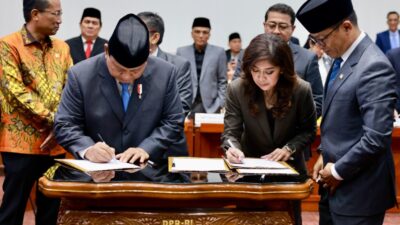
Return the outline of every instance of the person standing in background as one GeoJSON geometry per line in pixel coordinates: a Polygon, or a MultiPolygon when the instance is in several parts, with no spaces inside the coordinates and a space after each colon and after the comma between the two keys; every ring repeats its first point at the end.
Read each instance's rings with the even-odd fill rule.
{"type": "Polygon", "coordinates": [[[229,84],[233,78],[234,73],[238,64],[238,60],[242,60],[243,54],[242,44],[240,35],[236,32],[229,34],[228,42],[229,47],[230,48],[225,51],[227,59],[227,80],[229,84]]]}
{"type": "Polygon", "coordinates": [[[82,15],[81,19],[80,24],[81,35],[77,37],[72,38],[66,41],[70,48],[71,55],[73,59],[74,65],[81,61],[101,53],[104,52],[104,45],[108,41],[98,36],[102,26],[101,13],[98,9],[94,8],[85,8],[82,15]]]}
{"type": "Polygon", "coordinates": [[[191,64],[191,70],[193,94],[192,103],[192,116],[196,113],[218,113],[223,106],[225,98],[227,65],[225,52],[223,48],[214,45],[208,44],[211,28],[210,22],[208,18],[198,17],[193,21],[191,34],[194,42],[192,45],[181,47],[177,49],[177,54],[187,59],[191,64]]]}
{"type": "Polygon", "coordinates": [[[162,51],[159,45],[162,43],[165,29],[163,20],[158,14],[150,12],[142,12],[138,14],[139,19],[140,17],[146,25],[149,31],[150,37],[150,54],[165,60],[169,62],[177,67],[177,84],[183,108],[185,115],[188,115],[191,109],[193,95],[190,62],[184,58],[180,56],[175,55],[162,51]]]}
{"type": "Polygon", "coordinates": [[[310,39],[324,50],[331,57],[335,59],[328,75],[325,91],[321,125],[321,153],[313,169],[313,178],[321,183],[320,218],[320,225],[382,225],[386,210],[394,206],[396,202],[394,163],[391,148],[391,144],[393,125],[393,113],[396,100],[396,78],[395,73],[387,58],[368,36],[359,28],[357,18],[351,0],[309,0],[304,3],[297,12],[297,17],[310,34],[310,39]]]}
{"type": "MultiPolygon", "coordinates": [[[[0,151],[4,166],[5,176],[3,186],[4,194],[0,210],[0,225],[22,225],[25,209],[33,185],[54,162],[54,157],[62,157],[65,153],[64,149],[56,143],[53,134],[53,126],[54,118],[66,80],[68,69],[72,64],[68,45],[63,41],[49,36],[56,34],[60,26],[62,11],[60,0],[23,0],[23,9],[25,23],[21,30],[1,38],[0,43],[0,90],[1,112],[0,141],[0,151]]],[[[35,219],[37,225],[46,224],[52,225],[56,223],[59,204],[59,199],[53,199],[45,197],[37,187],[36,198],[37,211],[35,219]]]]}
{"type": "Polygon", "coordinates": [[[392,11],[387,14],[387,24],[389,29],[380,33],[377,34],[376,41],[376,45],[385,53],[389,50],[395,48],[400,47],[400,30],[398,30],[399,20],[399,15],[396,11],[392,11]]]}

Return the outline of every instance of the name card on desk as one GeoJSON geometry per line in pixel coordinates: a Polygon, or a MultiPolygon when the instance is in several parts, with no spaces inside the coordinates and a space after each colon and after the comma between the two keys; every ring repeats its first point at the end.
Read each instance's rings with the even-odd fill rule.
{"type": "Polygon", "coordinates": [[[195,127],[200,127],[202,123],[213,124],[223,124],[224,122],[224,114],[216,113],[196,113],[195,116],[195,127]]]}

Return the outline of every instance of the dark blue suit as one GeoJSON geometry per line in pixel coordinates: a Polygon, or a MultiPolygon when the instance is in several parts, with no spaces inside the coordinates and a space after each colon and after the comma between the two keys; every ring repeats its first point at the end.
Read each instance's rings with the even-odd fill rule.
{"type": "Polygon", "coordinates": [[[386,55],[391,63],[396,73],[397,81],[396,89],[397,91],[398,97],[396,105],[397,112],[400,112],[400,48],[394,48],[396,49],[389,50],[386,54],[386,55]]]}
{"type": "MultiPolygon", "coordinates": [[[[82,40],[82,36],[78,36],[67,40],[66,41],[70,48],[70,53],[74,64],[78,64],[77,63],[86,59],[84,47],[82,40]]],[[[104,44],[108,41],[102,38],[98,37],[93,45],[90,57],[92,57],[99,54],[104,52],[104,44]]]]}
{"type": "Polygon", "coordinates": [[[99,141],[98,134],[102,136],[107,144],[115,148],[117,155],[130,147],[139,147],[145,150],[156,164],[166,165],[167,156],[182,156],[187,155],[187,149],[183,131],[184,116],[176,82],[176,67],[164,60],[153,57],[148,58],[146,69],[141,77],[135,83],[127,110],[124,114],[123,106],[116,80],[109,74],[104,53],[79,63],[68,71],[68,81],[63,93],[61,102],[55,120],[55,133],[57,141],[67,150],[79,159],[78,151],[86,149],[99,141]],[[141,100],[136,90],[138,83],[142,84],[143,90],[141,100]]]}
{"type": "Polygon", "coordinates": [[[393,126],[393,111],[396,99],[395,85],[396,81],[395,74],[388,60],[372,41],[369,37],[364,37],[341,67],[338,75],[332,86],[326,93],[324,100],[321,127],[321,144],[324,163],[335,163],[335,168],[339,175],[344,179],[338,187],[335,193],[329,197],[329,206],[331,212],[338,215],[363,217],[371,215],[382,214],[388,209],[394,206],[396,200],[395,189],[395,178],[393,157],[391,151],[391,137],[393,126]]]}
{"type": "MultiPolygon", "coordinates": [[[[377,34],[376,41],[376,45],[385,53],[392,48],[391,45],[389,34],[389,30],[387,30],[377,34]]],[[[400,36],[400,29],[399,31],[398,30],[400,36]]]]}

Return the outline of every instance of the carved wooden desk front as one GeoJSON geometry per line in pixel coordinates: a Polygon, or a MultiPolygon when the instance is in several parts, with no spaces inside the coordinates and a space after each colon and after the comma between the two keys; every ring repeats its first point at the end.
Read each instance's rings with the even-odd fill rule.
{"type": "Polygon", "coordinates": [[[54,166],[39,180],[39,188],[45,195],[53,197],[60,197],[62,201],[57,224],[67,225],[88,224],[119,224],[174,225],[223,224],[292,224],[291,209],[292,200],[300,200],[308,197],[312,188],[312,181],[306,178],[300,178],[291,181],[286,178],[282,179],[278,177],[267,178],[265,183],[259,183],[260,176],[253,176],[243,177],[235,181],[227,176],[215,173],[205,174],[196,173],[190,174],[173,174],[167,173],[165,177],[155,182],[146,181],[146,168],[133,174],[118,174],[127,172],[119,171],[113,174],[97,174],[91,179],[88,175],[60,166],[54,166]],[[121,178],[129,178],[125,180],[117,180],[121,178]]]}

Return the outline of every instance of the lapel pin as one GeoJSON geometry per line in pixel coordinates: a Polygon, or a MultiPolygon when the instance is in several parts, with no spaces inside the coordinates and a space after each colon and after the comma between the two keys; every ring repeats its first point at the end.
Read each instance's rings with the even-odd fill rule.
{"type": "Polygon", "coordinates": [[[138,84],[137,87],[137,93],[140,100],[142,97],[142,84],[138,84]]]}
{"type": "Polygon", "coordinates": [[[341,74],[339,75],[339,79],[341,79],[342,80],[344,76],[345,75],[341,74]]]}

